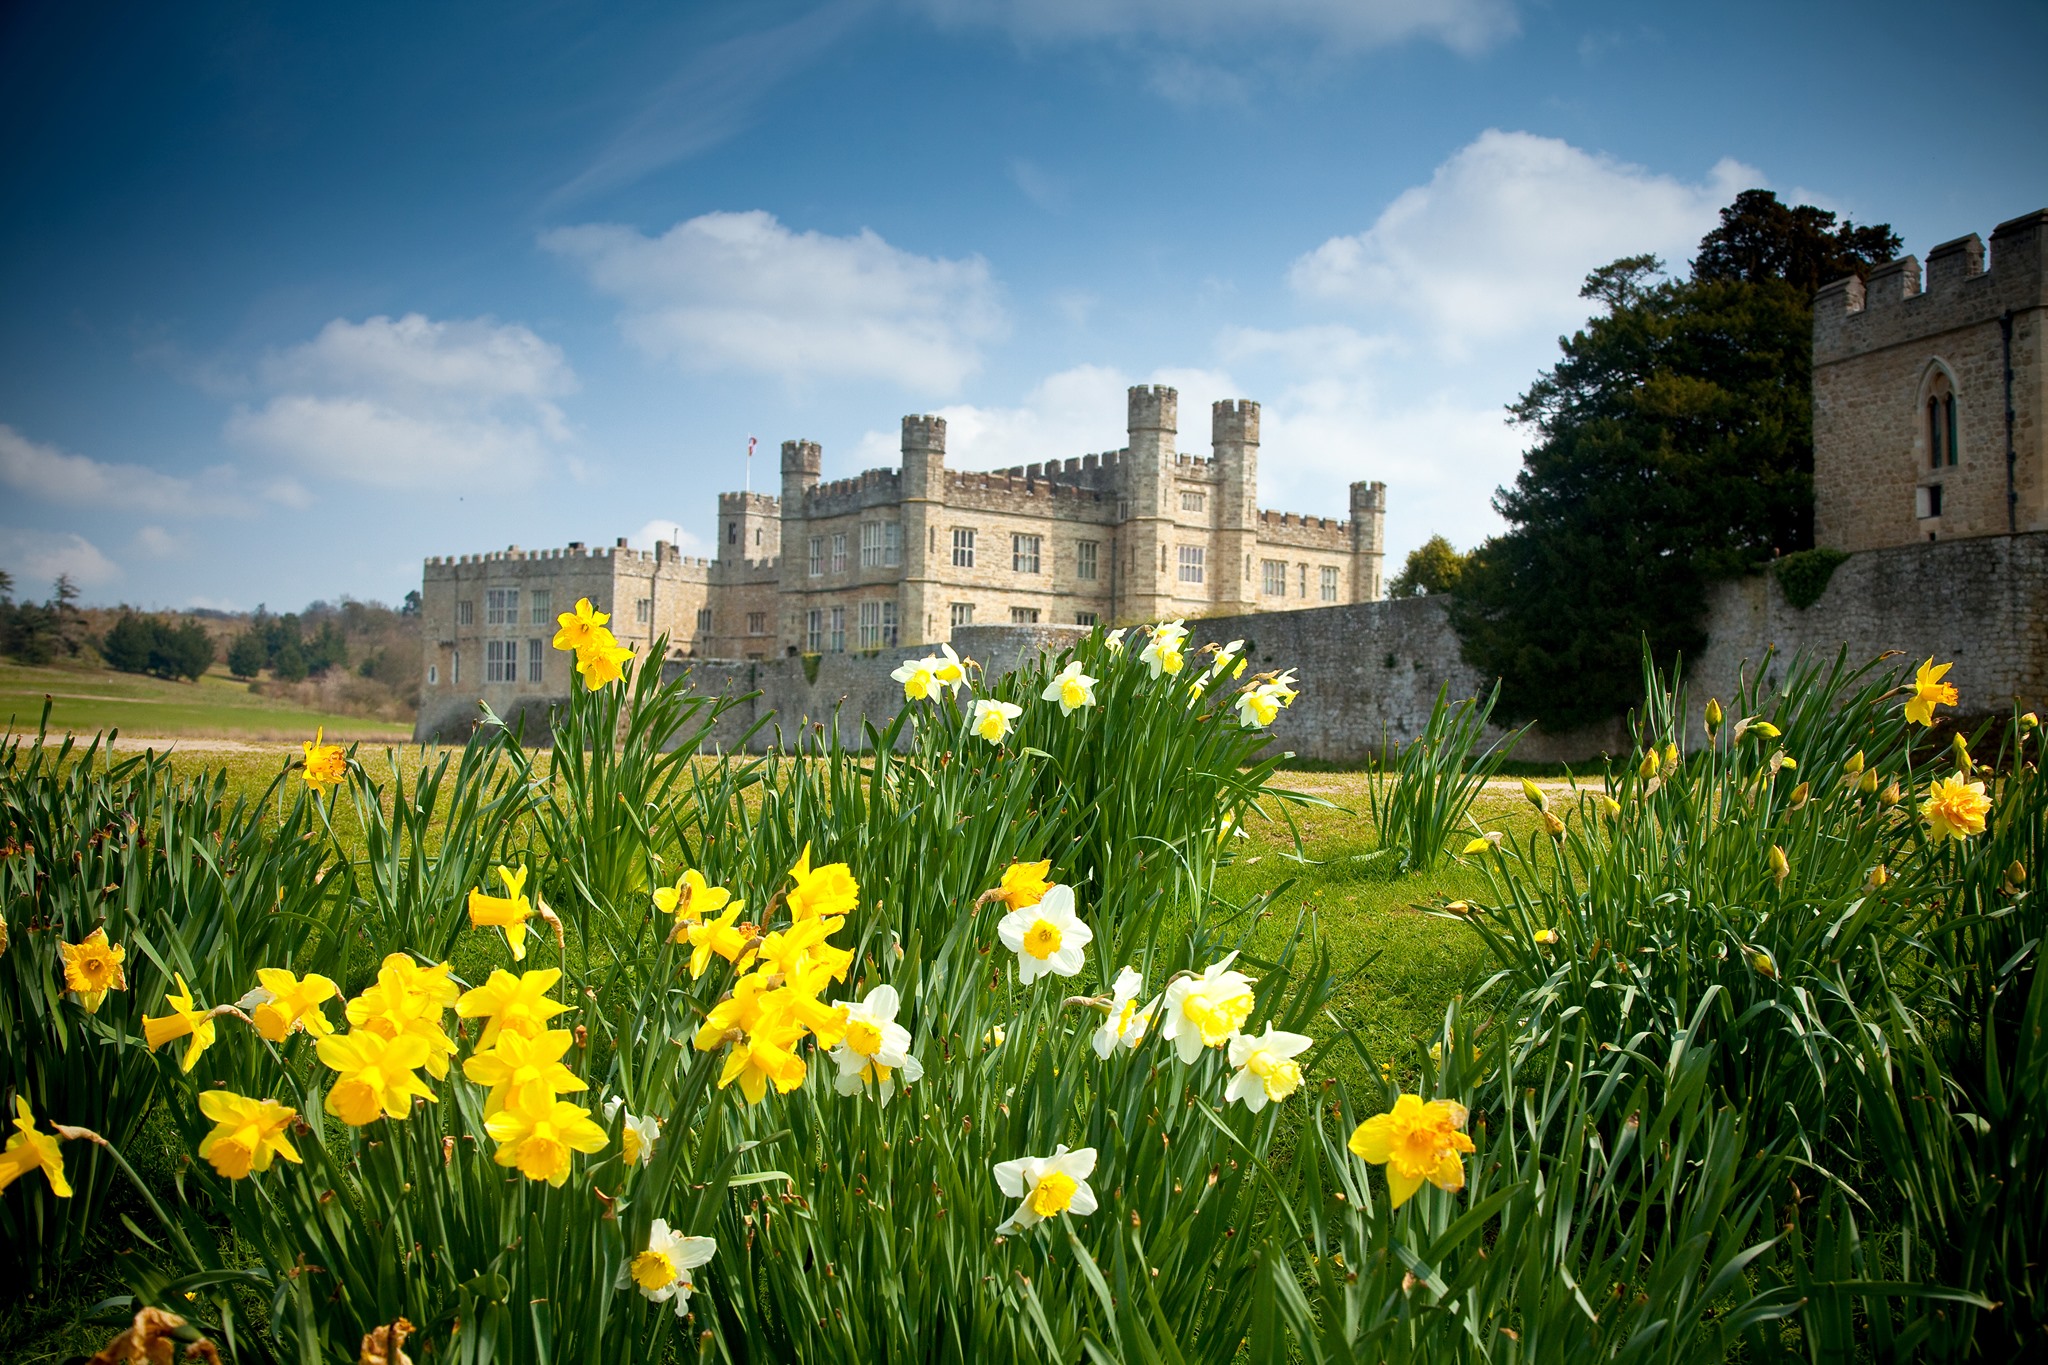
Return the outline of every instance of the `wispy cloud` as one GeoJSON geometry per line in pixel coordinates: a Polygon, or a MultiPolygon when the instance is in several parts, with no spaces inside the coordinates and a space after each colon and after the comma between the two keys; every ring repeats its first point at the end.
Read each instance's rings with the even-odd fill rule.
{"type": "Polygon", "coordinates": [[[1020,157],[1011,159],[1008,168],[1009,177],[1026,198],[1041,209],[1054,213],[1063,213],[1069,205],[1070,193],[1066,183],[1030,159],[1020,157]]]}
{"type": "Polygon", "coordinates": [[[15,595],[25,598],[35,596],[40,585],[52,584],[61,575],[67,576],[80,588],[90,590],[108,587],[124,579],[124,571],[81,534],[34,528],[0,527],[0,568],[12,574],[15,595]]]}
{"type": "Polygon", "coordinates": [[[757,107],[787,80],[836,44],[873,5],[871,0],[831,0],[797,19],[710,45],[691,54],[661,86],[652,91],[635,114],[616,131],[588,165],[550,194],[544,208],[556,209],[592,195],[630,183],[650,173],[723,143],[749,126],[757,107]]]}
{"type": "Polygon", "coordinates": [[[679,223],[657,238],[615,223],[558,229],[542,236],[542,246],[580,264],[597,290],[622,301],[621,331],[636,347],[692,370],[758,372],[798,383],[820,378],[882,379],[922,392],[950,392],[979,365],[981,344],[1003,333],[1005,322],[990,269],[980,256],[958,259],[922,256],[896,248],[869,229],[846,237],[792,231],[767,212],[710,213],[679,223]]]}
{"type": "Polygon", "coordinates": [[[31,439],[9,425],[0,424],[0,485],[22,497],[56,505],[105,511],[139,511],[162,517],[247,516],[258,514],[262,501],[297,506],[304,491],[274,484],[254,492],[246,487],[234,468],[224,465],[204,470],[197,479],[169,474],[140,464],[105,462],[31,439]]]}
{"type": "Polygon", "coordinates": [[[1138,39],[1201,46],[1279,35],[1303,37],[1344,50],[1364,50],[1409,40],[1435,41],[1462,52],[1478,52],[1516,31],[1518,20],[1511,0],[1271,0],[1252,6],[1240,0],[912,0],[936,21],[946,26],[993,26],[1024,42],[1046,43],[1110,39],[1138,39]]]}

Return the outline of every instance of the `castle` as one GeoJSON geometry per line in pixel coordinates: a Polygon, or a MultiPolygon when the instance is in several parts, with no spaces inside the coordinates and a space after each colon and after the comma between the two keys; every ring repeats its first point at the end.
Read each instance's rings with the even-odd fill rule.
{"type": "Polygon", "coordinates": [[[2048,313],[2048,208],[1999,224],[1992,233],[1988,271],[1984,242],[1975,233],[1937,246],[1928,253],[1924,291],[1919,260],[1909,255],[1822,288],[1815,300],[1813,341],[1815,538],[1819,546],[1852,552],[1911,543],[2048,530],[2048,352],[2043,349],[2043,316],[2048,313]]]}
{"type": "Polygon", "coordinates": [[[549,648],[555,615],[584,597],[611,614],[614,633],[643,656],[666,634],[672,656],[739,660],[936,646],[961,627],[980,624],[1094,625],[1366,602],[1382,595],[1385,484],[1352,483],[1349,520],[1268,512],[1256,507],[1259,406],[1245,399],[1214,403],[1210,456],[1177,452],[1177,393],[1164,386],[1138,386],[1128,394],[1128,445],[1120,450],[984,473],[947,468],[944,418],[913,414],[902,419],[901,466],[824,484],[819,444],[804,439],[782,443],[780,494],[721,493],[716,557],[685,557],[666,541],[643,553],[626,544],[429,558],[422,585],[427,703],[481,692],[495,703],[562,694],[571,685],[569,658],[549,648]]]}

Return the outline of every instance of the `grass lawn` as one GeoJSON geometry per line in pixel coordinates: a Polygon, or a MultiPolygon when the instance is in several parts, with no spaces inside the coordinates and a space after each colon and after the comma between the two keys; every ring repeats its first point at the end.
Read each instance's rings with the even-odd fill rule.
{"type": "Polygon", "coordinates": [[[174,682],[102,669],[35,667],[0,664],[0,716],[15,732],[35,732],[46,696],[54,700],[49,722],[53,733],[68,731],[81,736],[116,728],[126,737],[213,738],[255,742],[283,742],[310,739],[315,728],[324,726],[330,738],[399,741],[409,738],[410,728],[404,724],[323,713],[252,694],[246,685],[223,672],[210,672],[196,682],[174,682]]]}

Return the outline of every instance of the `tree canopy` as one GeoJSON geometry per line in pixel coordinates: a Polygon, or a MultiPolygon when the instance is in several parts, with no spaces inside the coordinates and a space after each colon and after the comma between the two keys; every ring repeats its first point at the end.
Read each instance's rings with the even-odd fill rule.
{"type": "Polygon", "coordinates": [[[1399,598],[1447,594],[1455,591],[1464,570],[1467,556],[1459,553],[1443,535],[1433,535],[1429,540],[1409,553],[1400,572],[1388,585],[1388,597],[1399,598]]]}
{"type": "Polygon", "coordinates": [[[1561,344],[1562,356],[1508,410],[1535,438],[1512,486],[1497,491],[1494,504],[1510,528],[1474,550],[1458,583],[1452,612],[1469,662],[1502,679],[1502,711],[1561,729],[1618,714],[1638,692],[1643,641],[1661,666],[1704,645],[1701,623],[1708,584],[1810,546],[1812,536],[1811,297],[1818,284],[1886,257],[1898,242],[1888,227],[1834,227],[1834,215],[1808,206],[1787,209],[1766,191],[1746,191],[1704,240],[1691,279],[1665,279],[1654,256],[1627,257],[1590,273],[1581,292],[1604,310],[1561,344]]]}

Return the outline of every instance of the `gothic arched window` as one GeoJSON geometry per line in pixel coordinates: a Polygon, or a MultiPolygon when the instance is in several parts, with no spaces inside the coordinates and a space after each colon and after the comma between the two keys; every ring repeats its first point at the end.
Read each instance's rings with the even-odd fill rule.
{"type": "Polygon", "coordinates": [[[1953,467],[1957,464],[1958,454],[1956,406],[1952,384],[1946,372],[1938,372],[1929,387],[1925,408],[1926,431],[1929,468],[1953,467]]]}

